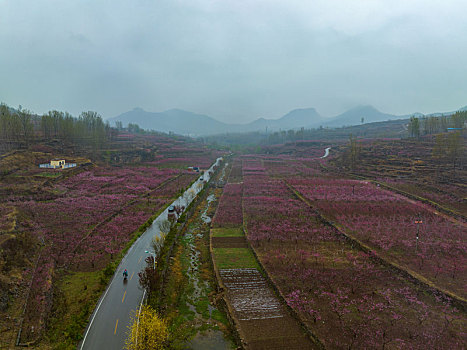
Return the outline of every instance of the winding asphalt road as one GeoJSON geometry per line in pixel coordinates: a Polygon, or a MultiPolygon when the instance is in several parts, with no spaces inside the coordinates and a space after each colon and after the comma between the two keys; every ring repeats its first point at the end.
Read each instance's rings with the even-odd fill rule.
{"type": "Polygon", "coordinates": [[[325,149],[325,154],[321,157],[319,158],[323,159],[321,158],[326,158],[329,154],[329,152],[331,148],[332,147],[329,147],[325,149]]]}
{"type": "MultiPolygon", "coordinates": [[[[139,286],[138,273],[145,267],[145,259],[149,254],[144,251],[152,251],[151,242],[153,237],[161,235],[157,224],[167,218],[167,209],[157,217],[149,228],[140,237],[130,249],[122,260],[105,292],[101,297],[86,329],[84,337],[77,349],[88,350],[123,349],[127,337],[128,327],[130,324],[130,315],[132,311],[138,310],[145,297],[145,291],[139,286]],[[124,284],[123,277],[123,269],[127,269],[129,274],[128,281],[124,284]]],[[[215,165],[220,163],[220,157],[207,172],[201,177],[197,179],[187,191],[194,190],[197,194],[201,189],[203,184],[209,180],[208,172],[215,165]]],[[[189,206],[185,198],[181,196],[171,204],[176,205],[182,205],[189,206]]]]}

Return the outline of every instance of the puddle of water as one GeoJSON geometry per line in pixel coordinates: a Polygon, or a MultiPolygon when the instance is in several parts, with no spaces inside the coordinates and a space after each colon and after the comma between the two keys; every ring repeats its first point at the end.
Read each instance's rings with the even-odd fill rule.
{"type": "MultiPolygon", "coordinates": [[[[187,232],[185,236],[187,239],[187,243],[190,253],[189,257],[190,265],[189,275],[188,273],[190,283],[193,285],[193,293],[190,299],[195,303],[201,296],[205,296],[205,291],[208,284],[204,284],[205,290],[199,285],[201,281],[199,274],[199,257],[201,253],[196,248],[194,240],[196,235],[197,238],[202,238],[202,233],[194,233],[199,230],[195,229],[194,232],[187,232]]],[[[206,206],[201,214],[201,218],[204,222],[209,223],[212,219],[206,214],[211,204],[215,199],[215,195],[209,195],[207,198],[207,202],[206,206]]],[[[200,319],[203,317],[196,310],[195,306],[188,302],[188,306],[195,314],[195,318],[200,319]]],[[[210,319],[212,312],[210,308],[210,319]]],[[[212,307],[210,304],[208,307],[212,307]]]]}
{"type": "MultiPolygon", "coordinates": [[[[188,273],[189,282],[193,284],[194,290],[192,297],[195,300],[199,298],[201,294],[201,289],[199,285],[199,275],[198,270],[199,258],[200,252],[195,248],[194,239],[194,235],[191,233],[186,233],[185,237],[187,238],[187,243],[190,253],[189,257],[190,265],[188,273]]],[[[191,310],[193,305],[189,304],[191,310]]]]}
{"type": "Polygon", "coordinates": [[[212,194],[207,197],[207,205],[205,209],[204,210],[201,215],[201,219],[202,219],[204,223],[208,224],[211,222],[211,218],[207,215],[207,212],[211,204],[211,202],[215,200],[215,198],[214,194],[212,194]]]}
{"type": "Polygon", "coordinates": [[[186,349],[201,350],[215,350],[232,349],[230,342],[226,341],[222,332],[215,330],[209,330],[202,333],[198,333],[187,345],[186,349]]]}

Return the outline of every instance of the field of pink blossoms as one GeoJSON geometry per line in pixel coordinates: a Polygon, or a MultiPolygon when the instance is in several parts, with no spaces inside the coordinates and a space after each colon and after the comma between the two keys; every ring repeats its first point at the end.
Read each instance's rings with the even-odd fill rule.
{"type": "Polygon", "coordinates": [[[214,217],[212,223],[213,227],[239,227],[243,225],[242,203],[243,187],[241,183],[227,183],[224,188],[223,195],[220,201],[214,217]]]}
{"type": "Polygon", "coordinates": [[[311,179],[293,179],[288,182],[314,204],[317,209],[327,217],[336,222],[347,231],[357,238],[385,256],[392,261],[407,267],[446,289],[450,290],[465,298],[467,294],[467,226],[462,223],[456,223],[437,213],[427,205],[408,200],[401,196],[382,189],[370,183],[364,181],[318,178],[311,179]]]}
{"type": "MultiPolygon", "coordinates": [[[[158,138],[157,149],[159,154],[154,161],[121,167],[105,166],[88,167],[65,179],[52,182],[43,191],[39,188],[29,193],[25,192],[10,193],[1,204],[2,213],[9,213],[14,208],[20,213],[17,222],[17,230],[39,242],[40,249],[37,253],[37,268],[31,267],[24,270],[24,281],[32,279],[32,286],[26,307],[22,338],[22,342],[34,339],[41,331],[53,305],[54,284],[64,271],[97,271],[102,269],[118,255],[140,226],[179,195],[180,191],[190,185],[199,174],[189,170],[187,166],[198,166],[203,169],[211,165],[219,155],[219,152],[175,142],[158,138]]],[[[7,227],[11,221],[5,220],[5,224],[0,221],[0,227],[7,227]]],[[[37,170],[30,170],[34,175],[37,170]]],[[[26,181],[28,174],[23,174],[26,181]]]]}
{"type": "MultiPolygon", "coordinates": [[[[260,259],[289,304],[300,316],[311,330],[329,349],[372,348],[445,349],[464,348],[467,344],[465,329],[467,322],[464,312],[457,309],[449,299],[436,294],[429,294],[424,290],[380,264],[373,257],[358,250],[333,228],[322,223],[312,208],[297,198],[284,182],[287,167],[295,171],[303,165],[289,166],[295,160],[287,159],[265,160],[266,156],[250,156],[243,158],[243,202],[247,225],[247,237],[259,255],[260,259]]],[[[309,192],[317,194],[312,203],[332,203],[332,199],[343,198],[342,204],[353,205],[368,214],[371,210],[359,201],[369,195],[379,195],[379,199],[391,209],[391,202],[403,202],[390,193],[369,187],[363,183],[341,180],[343,190],[333,187],[326,191],[319,191],[319,184],[340,182],[320,176],[316,167],[315,176],[304,178],[293,184],[299,188],[301,183],[312,184],[309,192]]],[[[348,211],[336,212],[334,220],[341,220],[348,211]]],[[[434,219],[429,221],[430,225],[438,224],[434,219]]]]}

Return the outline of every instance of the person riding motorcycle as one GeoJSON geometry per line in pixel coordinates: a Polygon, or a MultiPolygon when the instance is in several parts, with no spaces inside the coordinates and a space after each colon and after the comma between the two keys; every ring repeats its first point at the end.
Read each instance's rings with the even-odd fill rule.
{"type": "Polygon", "coordinates": [[[123,273],[124,280],[125,279],[128,277],[128,273],[126,268],[123,273]]]}

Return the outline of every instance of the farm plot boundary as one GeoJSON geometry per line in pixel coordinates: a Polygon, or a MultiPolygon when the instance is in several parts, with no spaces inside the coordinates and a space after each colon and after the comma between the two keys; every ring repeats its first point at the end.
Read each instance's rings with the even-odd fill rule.
{"type": "Polygon", "coordinates": [[[404,276],[415,283],[425,287],[430,293],[439,294],[446,299],[451,299],[454,305],[464,312],[467,310],[467,301],[462,297],[435,284],[421,275],[410,269],[402,266],[392,261],[390,261],[381,256],[369,246],[353,236],[337,225],[326,218],[318,209],[314,207],[312,203],[298,192],[295,188],[286,181],[284,181],[287,186],[294,195],[310,207],[325,224],[333,227],[340,234],[350,241],[361,250],[372,255],[372,257],[378,259],[379,262],[404,276]]]}

